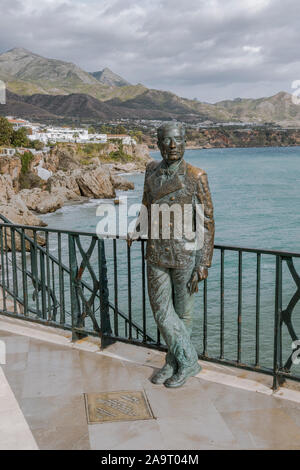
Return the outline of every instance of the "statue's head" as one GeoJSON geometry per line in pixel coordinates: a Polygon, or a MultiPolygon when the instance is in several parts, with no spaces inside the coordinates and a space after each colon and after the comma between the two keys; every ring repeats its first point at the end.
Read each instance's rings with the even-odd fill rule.
{"type": "Polygon", "coordinates": [[[182,159],[184,154],[185,148],[185,129],[183,125],[179,123],[174,122],[170,122],[163,125],[158,128],[157,132],[158,140],[157,144],[160,150],[162,157],[167,163],[171,163],[182,159]]]}

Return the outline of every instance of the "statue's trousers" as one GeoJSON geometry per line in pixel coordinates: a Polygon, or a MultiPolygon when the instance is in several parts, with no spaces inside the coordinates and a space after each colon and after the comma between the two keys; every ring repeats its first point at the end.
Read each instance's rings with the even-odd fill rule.
{"type": "Polygon", "coordinates": [[[148,291],[151,307],[157,324],[162,336],[167,344],[168,350],[167,360],[175,357],[178,366],[187,367],[194,366],[198,359],[197,352],[191,342],[190,338],[192,330],[193,318],[194,296],[188,292],[187,284],[191,277],[194,266],[191,262],[187,269],[165,268],[147,262],[148,291]]]}

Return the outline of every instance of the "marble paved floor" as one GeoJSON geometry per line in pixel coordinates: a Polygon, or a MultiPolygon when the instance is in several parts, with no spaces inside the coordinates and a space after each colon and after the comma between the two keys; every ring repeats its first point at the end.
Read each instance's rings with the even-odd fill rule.
{"type": "MultiPolygon", "coordinates": [[[[192,378],[182,389],[170,390],[163,386],[153,385],[149,380],[155,368],[163,363],[163,353],[118,343],[109,347],[110,356],[68,348],[58,344],[52,344],[28,337],[0,331],[0,340],[5,341],[7,352],[6,364],[1,367],[39,449],[238,449],[300,449],[300,405],[286,400],[201,379],[201,374],[196,378],[192,378]],[[156,419],[145,421],[109,423],[87,425],[83,393],[144,389],[156,419]]],[[[5,433],[5,414],[0,408],[0,432],[5,433]]]]}

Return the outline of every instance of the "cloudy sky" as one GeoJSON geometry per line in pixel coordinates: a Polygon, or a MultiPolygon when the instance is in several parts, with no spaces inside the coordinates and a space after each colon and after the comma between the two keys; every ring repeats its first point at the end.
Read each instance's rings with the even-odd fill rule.
{"type": "Polygon", "coordinates": [[[182,96],[213,102],[226,98],[270,96],[281,90],[291,91],[292,80],[300,80],[300,0],[75,0],[1,0],[0,31],[0,53],[15,47],[24,47],[41,55],[73,62],[90,72],[108,67],[133,83],[142,83],[149,87],[173,91],[182,96]]]}

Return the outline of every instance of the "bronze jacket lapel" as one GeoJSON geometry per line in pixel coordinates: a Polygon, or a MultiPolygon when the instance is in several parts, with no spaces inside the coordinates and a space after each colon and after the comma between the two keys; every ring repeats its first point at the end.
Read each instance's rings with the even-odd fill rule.
{"type": "Polygon", "coordinates": [[[162,162],[157,168],[155,172],[149,177],[148,182],[148,186],[151,192],[152,198],[152,202],[158,201],[165,196],[181,189],[183,189],[183,184],[180,179],[179,175],[185,174],[185,162],[182,162],[177,171],[174,175],[167,179],[162,169],[162,162]]]}

